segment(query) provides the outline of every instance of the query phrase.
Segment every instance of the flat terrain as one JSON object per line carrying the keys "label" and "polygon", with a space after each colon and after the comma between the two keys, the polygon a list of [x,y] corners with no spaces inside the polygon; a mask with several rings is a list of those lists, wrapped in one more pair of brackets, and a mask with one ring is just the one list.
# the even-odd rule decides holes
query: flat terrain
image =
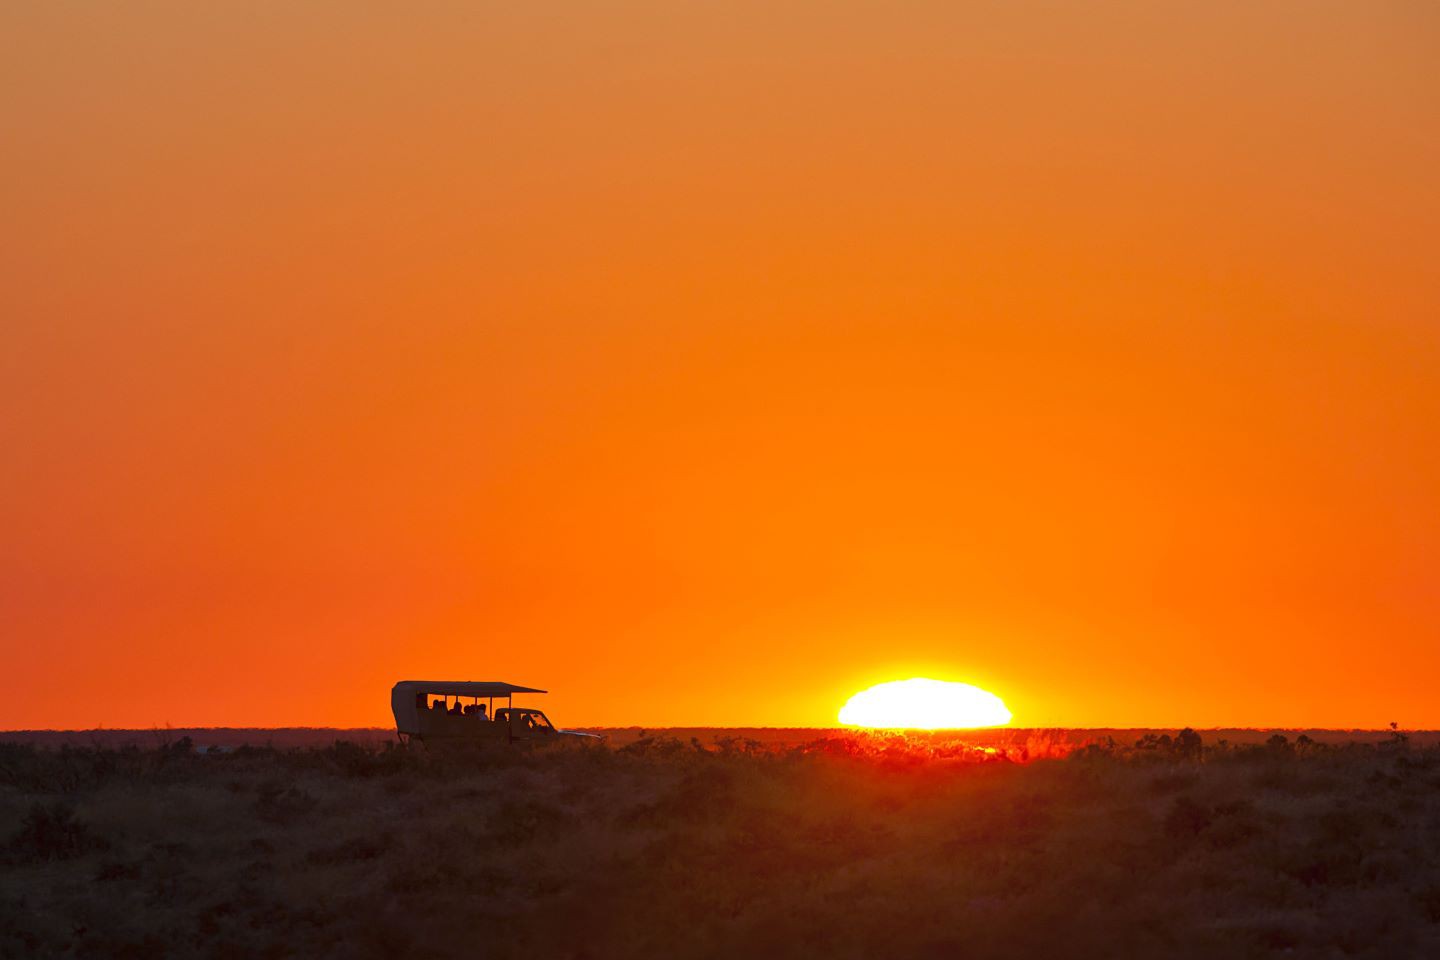
{"label": "flat terrain", "polygon": [[439,755],[388,746],[389,731],[268,732],[273,746],[237,746],[218,731],[147,733],[144,744],[110,745],[102,738],[43,747],[6,733],[0,755],[0,956],[52,957],[1037,957],[1399,957],[1440,955],[1440,749],[1429,736],[1157,731],[994,731],[981,735],[867,735],[828,731],[635,731],[616,731],[603,746],[538,753]]}
{"label": "flat terrain", "polygon": [[[41,730],[0,731],[0,742],[22,743],[45,747],[126,747],[155,748],[188,737],[199,752],[213,746],[231,748],[243,745],[282,748],[326,747],[338,741],[377,747],[396,741],[394,727],[336,728],[293,727],[287,728],[165,728],[139,729]],[[642,728],[638,727],[579,727],[584,731],[604,735],[611,746],[623,746],[642,738],[698,739],[709,745],[720,739],[739,737],[770,745],[799,746],[825,737],[848,736],[852,732],[843,728],[709,727]],[[1112,738],[1123,745],[1148,735],[1175,734],[1174,728],[1113,728],[1031,729],[1008,727],[942,735],[980,746],[1006,746],[1037,738],[1079,746]],[[1325,744],[1380,743],[1390,739],[1390,730],[1278,729],[1228,728],[1198,730],[1208,744],[1259,745],[1278,733],[1292,740],[1302,735]],[[1407,731],[1410,743],[1415,746],[1440,746],[1440,731]]]}

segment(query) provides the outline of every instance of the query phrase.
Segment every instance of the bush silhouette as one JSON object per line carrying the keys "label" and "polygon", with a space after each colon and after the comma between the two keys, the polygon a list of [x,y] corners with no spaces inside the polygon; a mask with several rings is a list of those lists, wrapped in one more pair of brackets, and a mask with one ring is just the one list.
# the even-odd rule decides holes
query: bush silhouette
{"label": "bush silhouette", "polygon": [[257,817],[266,822],[279,825],[287,825],[308,814],[314,809],[318,801],[314,796],[296,786],[286,787],[276,781],[268,781],[260,785],[257,798],[253,808]]}
{"label": "bush silhouette", "polygon": [[1173,744],[1176,755],[1186,759],[1197,760],[1201,758],[1203,747],[1202,737],[1192,729],[1187,727],[1178,733]]}
{"label": "bush silhouette", "polygon": [[57,802],[47,805],[35,803],[22,820],[20,828],[11,838],[9,848],[12,857],[21,864],[73,858],[105,845],[100,839],[92,835],[88,827],[76,818],[74,810],[66,804]]}

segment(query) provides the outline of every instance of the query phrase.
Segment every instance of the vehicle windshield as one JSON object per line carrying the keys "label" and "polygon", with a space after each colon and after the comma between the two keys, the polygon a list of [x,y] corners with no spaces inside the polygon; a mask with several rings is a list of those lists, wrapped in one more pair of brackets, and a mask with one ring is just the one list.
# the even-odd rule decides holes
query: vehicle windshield
{"label": "vehicle windshield", "polygon": [[533,720],[535,727],[540,730],[547,731],[553,731],[553,727],[544,714],[538,711],[534,711],[530,715]]}

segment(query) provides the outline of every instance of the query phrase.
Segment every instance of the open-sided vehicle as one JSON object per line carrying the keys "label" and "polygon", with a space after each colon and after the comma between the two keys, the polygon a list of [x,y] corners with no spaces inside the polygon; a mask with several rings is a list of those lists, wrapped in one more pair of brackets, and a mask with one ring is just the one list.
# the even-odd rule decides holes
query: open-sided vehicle
{"label": "open-sided vehicle", "polygon": [[[547,691],[495,681],[424,681],[406,680],[394,684],[391,697],[397,732],[402,741],[415,740],[429,745],[502,744],[532,746],[599,738],[592,734],[557,729],[539,709],[513,706],[515,694],[542,694]],[[496,700],[503,700],[504,705],[497,709]]]}

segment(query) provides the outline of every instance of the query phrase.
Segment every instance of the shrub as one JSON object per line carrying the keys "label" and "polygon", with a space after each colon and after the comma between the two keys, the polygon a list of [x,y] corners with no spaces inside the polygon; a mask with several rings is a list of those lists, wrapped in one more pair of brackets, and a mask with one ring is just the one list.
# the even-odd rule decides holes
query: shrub
{"label": "shrub", "polygon": [[1212,811],[1189,796],[1180,796],[1174,800],[1164,820],[1164,832],[1173,839],[1189,840],[1196,837],[1210,825],[1214,818]]}
{"label": "shrub", "polygon": [[1180,731],[1174,742],[1174,751],[1177,756],[1183,759],[1198,760],[1202,756],[1203,742],[1199,734],[1192,729],[1188,727]]}
{"label": "shrub", "polygon": [[261,785],[253,808],[257,817],[265,822],[281,825],[287,825],[308,814],[314,809],[318,802],[316,798],[299,787],[293,786],[286,787],[277,781],[267,781]]}
{"label": "shrub", "polygon": [[33,863],[74,858],[106,845],[92,834],[87,826],[76,818],[73,808],[58,802],[47,805],[35,803],[23,819],[20,828],[9,840],[9,850],[13,859],[20,863]]}

